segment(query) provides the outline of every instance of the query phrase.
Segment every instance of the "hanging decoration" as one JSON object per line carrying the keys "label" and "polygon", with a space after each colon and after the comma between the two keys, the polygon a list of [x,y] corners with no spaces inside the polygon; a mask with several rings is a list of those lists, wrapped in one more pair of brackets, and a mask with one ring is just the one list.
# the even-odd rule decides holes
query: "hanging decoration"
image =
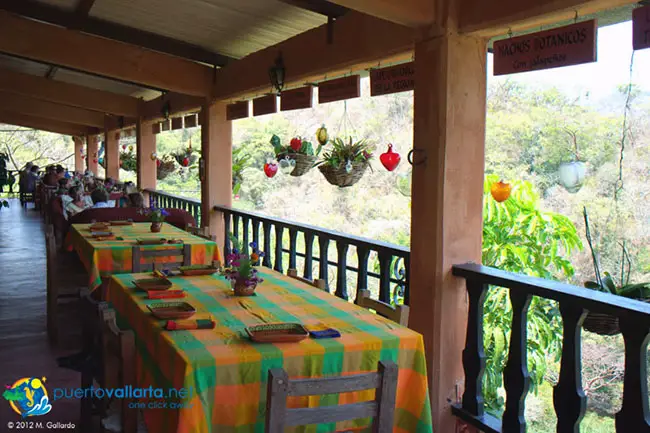
{"label": "hanging decoration", "polygon": [[122,150],[126,150],[127,149],[127,145],[125,144],[122,145]]}
{"label": "hanging decoration", "polygon": [[389,171],[393,171],[398,165],[401,159],[399,153],[393,151],[393,145],[388,143],[388,148],[386,152],[380,155],[380,161],[385,168]]}
{"label": "hanging decoration", "polygon": [[152,161],[157,161],[158,159],[157,153],[155,152],[151,152],[150,157]]}
{"label": "hanging decoration", "polygon": [[184,168],[188,168],[197,162],[198,157],[192,148],[191,139],[190,140],[187,148],[179,152],[171,154],[176,161],[181,167],[181,173]]}
{"label": "hanging decoration", "polygon": [[274,90],[276,90],[278,95],[280,95],[283,89],[285,84],[285,80],[286,72],[283,60],[282,54],[283,53],[279,52],[274,64],[270,67],[268,72],[269,76],[270,82]]}
{"label": "hanging decoration", "polygon": [[561,163],[558,169],[559,180],[563,187],[570,193],[577,193],[582,188],[586,173],[586,164],[580,160],[578,151],[577,136],[575,132],[565,128],[565,132],[570,135],[573,143],[573,154],[575,159],[573,161]]}
{"label": "hanging decoration", "polygon": [[272,162],[268,162],[264,164],[264,172],[268,178],[272,178],[276,175],[278,170],[278,166],[276,163]]}
{"label": "hanging decoration", "polygon": [[176,170],[176,165],[175,158],[170,155],[165,155],[160,159],[156,159],[157,171],[157,180],[163,180]]}
{"label": "hanging decoration", "polygon": [[500,203],[506,201],[510,196],[512,190],[512,186],[508,183],[506,183],[502,180],[499,181],[492,184],[490,188],[490,192],[494,200]]}
{"label": "hanging decoration", "polygon": [[[275,155],[281,172],[296,177],[302,176],[315,166],[317,158],[321,151],[324,144],[319,144],[316,150],[314,150],[312,143],[308,141],[304,140],[300,137],[295,137],[291,139],[288,146],[283,146],[280,139],[277,135],[273,135],[270,142],[274,149]],[[324,126],[318,129],[323,129],[326,136],[326,130]],[[321,132],[321,138],[324,138]]]}
{"label": "hanging decoration", "polygon": [[321,127],[317,129],[316,133],[316,137],[318,142],[322,146],[326,145],[329,139],[328,132],[326,127],[323,123]]}

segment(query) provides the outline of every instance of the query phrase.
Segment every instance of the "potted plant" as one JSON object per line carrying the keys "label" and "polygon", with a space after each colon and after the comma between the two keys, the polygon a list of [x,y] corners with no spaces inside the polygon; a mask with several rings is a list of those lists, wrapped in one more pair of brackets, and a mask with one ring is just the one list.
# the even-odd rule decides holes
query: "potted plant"
{"label": "potted plant", "polygon": [[232,252],[226,256],[226,264],[222,271],[222,275],[226,277],[230,282],[236,296],[253,296],[258,283],[260,283],[264,280],[258,276],[258,272],[255,266],[259,265],[259,261],[264,256],[264,252],[259,251],[255,242],[251,242],[249,246],[251,250],[250,254],[243,251],[240,242],[230,233],[229,238],[232,243]]}
{"label": "potted plant", "polygon": [[563,187],[570,193],[577,193],[582,188],[586,173],[586,165],[580,158],[578,151],[577,137],[576,133],[568,129],[565,129],[572,139],[573,145],[573,159],[570,161],[566,161],[561,163],[558,169],[559,180]]}
{"label": "potted plant", "polygon": [[165,217],[169,216],[169,212],[164,209],[160,208],[152,207],[149,211],[149,216],[152,223],[150,228],[151,232],[156,233],[160,232],[162,228],[163,222],[165,221]]}
{"label": "potted plant", "polygon": [[169,155],[165,155],[162,159],[156,159],[157,169],[157,180],[162,180],[166,178],[170,174],[174,171],[176,167],[175,162],[173,157]]}
{"label": "potted plant", "polygon": [[[612,275],[608,272],[601,273],[596,253],[593,246],[586,206],[583,210],[585,224],[586,236],[591,253],[593,262],[596,281],[585,281],[584,287],[595,290],[642,301],[646,301],[650,299],[650,282],[630,284],[631,266],[631,261],[625,243],[621,243],[622,251],[622,261],[620,281],[618,284]],[[582,326],[589,331],[602,335],[615,335],[620,333],[619,322],[617,317],[605,314],[589,312]]]}
{"label": "potted plant", "polygon": [[291,139],[289,145],[283,146],[280,139],[277,135],[273,135],[270,141],[274,149],[275,155],[281,170],[288,173],[292,176],[301,176],[308,172],[314,165],[323,145],[319,145],[316,152],[311,143],[299,137],[295,137]]}
{"label": "potted plant", "polygon": [[348,187],[353,185],[360,180],[369,165],[369,161],[372,157],[372,148],[366,140],[353,141],[352,136],[347,143],[340,138],[334,139],[332,143],[332,149],[322,155],[322,159],[317,164],[319,169],[329,183],[341,187]]}

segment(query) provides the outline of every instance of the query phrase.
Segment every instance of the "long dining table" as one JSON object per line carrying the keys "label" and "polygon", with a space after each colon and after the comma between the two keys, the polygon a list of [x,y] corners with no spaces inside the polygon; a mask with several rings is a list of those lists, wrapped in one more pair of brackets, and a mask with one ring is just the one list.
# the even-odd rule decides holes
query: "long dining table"
{"label": "long dining table", "polygon": [[[102,284],[102,279],[114,274],[132,272],[132,248],[138,244],[138,240],[150,240],[159,239],[176,240],[191,246],[191,265],[206,265],[211,264],[215,261],[222,261],[220,250],[215,242],[194,235],[169,224],[163,224],[161,232],[155,233],[150,231],[150,223],[133,223],[129,225],[116,225],[110,226],[110,231],[114,234],[114,238],[102,240],[93,237],[88,224],[72,224],[66,240],[68,249],[76,251],[81,261],[89,274],[89,287],[92,291]],[[143,245],[142,249],[155,250],[173,249],[174,245],[165,244],[158,245]],[[166,257],[158,257],[157,261],[162,263],[166,262]]]}
{"label": "long dining table", "polygon": [[[283,367],[291,378],[314,378],[356,374],[375,371],[380,360],[396,362],[399,369],[396,399],[394,433],[431,433],[432,427],[423,340],[421,335],[358,306],[267,268],[259,268],[259,274],[265,280],[258,285],[254,297],[235,297],[228,281],[220,275],[170,277],[174,289],[185,291],[184,299],[153,300],[134,286],[133,280],[152,278],[151,273],[113,275],[108,285],[107,299],[115,310],[120,326],[134,330],[137,349],[137,387],[159,389],[166,394],[164,399],[146,398],[141,403],[148,430],[160,433],[264,432],[268,370]],[[308,329],[334,328],[340,332],[340,338],[309,339],[291,343],[255,343],[250,340],[245,330],[250,325],[298,322]],[[215,323],[215,329],[165,330],[165,322],[152,317],[147,305],[183,300],[196,309],[195,319],[212,319]],[[351,403],[375,399],[373,390],[336,395],[289,397],[288,407],[312,407]],[[291,431],[326,432],[342,430],[370,431],[371,419],[361,419],[333,424],[299,427]]]}

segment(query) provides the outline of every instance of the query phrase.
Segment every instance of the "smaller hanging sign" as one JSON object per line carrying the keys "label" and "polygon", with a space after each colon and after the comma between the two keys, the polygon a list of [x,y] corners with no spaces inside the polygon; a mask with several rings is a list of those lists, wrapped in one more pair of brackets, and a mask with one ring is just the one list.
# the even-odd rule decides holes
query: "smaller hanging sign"
{"label": "smaller hanging sign", "polygon": [[241,101],[231,104],[227,104],[226,119],[229,120],[234,120],[249,117],[249,101]]}
{"label": "smaller hanging sign", "polygon": [[170,120],[168,119],[161,122],[161,131],[169,131],[170,129]]}
{"label": "smaller hanging sign", "polygon": [[287,111],[291,110],[311,108],[313,103],[313,86],[309,85],[304,87],[283,91],[281,95],[281,111]]}
{"label": "smaller hanging sign", "polygon": [[494,75],[501,75],[562,67],[592,62],[596,61],[597,56],[596,43],[596,32],[597,24],[595,19],[549,30],[501,40],[494,42],[493,52],[494,58]]}
{"label": "smaller hanging sign", "polygon": [[253,100],[253,115],[257,116],[275,113],[278,111],[277,97],[274,93],[263,97],[257,98]]}
{"label": "smaller hanging sign", "polygon": [[632,20],[633,22],[633,49],[638,50],[650,48],[650,5],[637,8],[633,10]]}
{"label": "smaller hanging sign", "polygon": [[192,114],[184,117],[184,122],[185,128],[189,128],[196,127],[198,124],[197,114]]}
{"label": "smaller hanging sign", "polygon": [[161,127],[160,123],[153,123],[152,126],[152,133],[155,134],[159,134],[161,131]]}
{"label": "smaller hanging sign", "polygon": [[355,98],[360,96],[360,75],[354,75],[352,76],[344,77],[319,83],[319,103],[327,103],[342,100]]}
{"label": "smaller hanging sign", "polygon": [[415,80],[415,63],[411,62],[405,64],[379,69],[370,70],[370,84],[371,96],[375,96],[384,95],[406,91],[414,90]]}
{"label": "smaller hanging sign", "polygon": [[174,130],[182,129],[183,127],[183,118],[181,117],[171,118],[171,129]]}

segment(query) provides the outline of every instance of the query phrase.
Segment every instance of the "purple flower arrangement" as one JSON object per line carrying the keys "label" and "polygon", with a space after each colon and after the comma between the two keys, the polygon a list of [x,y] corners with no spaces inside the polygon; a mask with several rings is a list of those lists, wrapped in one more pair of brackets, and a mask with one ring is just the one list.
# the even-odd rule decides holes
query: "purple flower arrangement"
{"label": "purple flower arrangement", "polygon": [[256,243],[252,241],[249,245],[251,253],[249,254],[243,252],[238,240],[231,234],[229,237],[233,245],[232,252],[226,256],[226,260],[225,267],[221,273],[234,284],[236,283],[243,284],[247,287],[254,287],[259,283],[264,282],[262,278],[258,276],[258,272],[255,266],[259,265],[260,259],[264,256],[264,252],[260,251]]}
{"label": "purple flower arrangement", "polygon": [[166,217],[171,214],[166,210],[161,208],[152,207],[148,209],[142,209],[138,211],[140,213],[144,215],[148,215],[151,222],[164,222]]}

